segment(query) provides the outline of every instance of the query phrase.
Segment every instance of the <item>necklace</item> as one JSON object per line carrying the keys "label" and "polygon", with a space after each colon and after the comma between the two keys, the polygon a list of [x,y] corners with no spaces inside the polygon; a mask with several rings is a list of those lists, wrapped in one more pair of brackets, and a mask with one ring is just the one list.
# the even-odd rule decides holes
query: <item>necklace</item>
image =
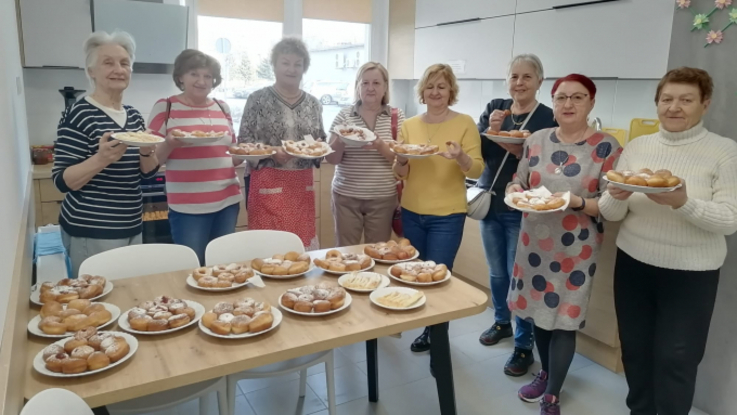
{"label": "necklace", "polygon": [[[520,126],[525,123],[524,122],[531,109],[526,111],[523,110],[522,107],[517,104],[518,110],[519,108],[520,113],[519,115],[523,116],[521,120],[517,120],[515,119],[515,115],[516,114],[512,113],[510,118],[515,126]],[[533,100],[533,102],[531,103],[533,107],[537,104],[537,100]],[[513,106],[514,108],[514,103]]]}
{"label": "necklace", "polygon": [[[566,152],[566,156],[564,160],[559,163],[558,167],[555,168],[554,172],[557,176],[563,173],[563,165],[565,165],[569,159],[570,155],[570,154]],[[588,128],[585,128],[582,133],[577,140],[572,143],[568,144],[573,144],[577,143],[581,141],[588,130]],[[559,141],[564,141],[562,140],[561,139],[560,132],[560,128],[559,126],[556,130],[556,135]]]}
{"label": "necklace", "polygon": [[[438,128],[435,131],[431,136],[429,126],[431,123],[427,122],[427,113],[425,113],[424,120],[427,139],[427,144],[431,144],[432,140],[442,128],[444,120],[438,123],[432,123],[435,124],[439,124]],[[443,118],[445,118],[446,114]]]}
{"label": "necklace", "polygon": [[566,154],[566,156],[564,160],[560,162],[558,166],[554,171],[556,175],[559,175],[563,173],[563,165],[566,164],[569,159],[570,155],[568,154]]}

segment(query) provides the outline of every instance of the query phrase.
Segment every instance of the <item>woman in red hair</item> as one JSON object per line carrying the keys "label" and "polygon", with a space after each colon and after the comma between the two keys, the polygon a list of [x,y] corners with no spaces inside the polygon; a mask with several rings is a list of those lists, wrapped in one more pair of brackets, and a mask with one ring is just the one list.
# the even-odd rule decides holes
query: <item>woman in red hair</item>
{"label": "woman in red hair", "polygon": [[508,301],[510,309],[518,316],[534,324],[534,334],[543,368],[532,383],[519,389],[519,397],[526,402],[541,401],[541,415],[560,415],[558,397],[575,352],[577,331],[584,327],[587,308],[596,267],[597,254],[603,239],[603,224],[599,219],[598,200],[606,185],[602,178],[607,171],[612,169],[622,150],[615,138],[591,128],[588,124],[588,117],[595,104],[596,85],[584,75],[572,74],[558,80],[552,88],[553,112],[559,127],[541,130],[530,136],[524,144],[524,152],[514,180],[507,188],[507,193],[545,187],[552,192],[571,192],[570,203],[564,211],[548,213],[524,213]]}

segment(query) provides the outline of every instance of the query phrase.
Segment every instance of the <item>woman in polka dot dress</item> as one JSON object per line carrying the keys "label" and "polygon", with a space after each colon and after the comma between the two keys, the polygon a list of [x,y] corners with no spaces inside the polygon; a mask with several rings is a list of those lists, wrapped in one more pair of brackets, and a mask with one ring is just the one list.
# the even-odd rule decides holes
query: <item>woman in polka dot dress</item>
{"label": "woman in polka dot dress", "polygon": [[508,187],[507,192],[546,187],[551,193],[571,191],[571,201],[567,210],[561,212],[524,214],[509,297],[509,307],[519,316],[533,323],[536,341],[543,368],[531,384],[519,390],[520,399],[530,402],[541,400],[541,414],[560,414],[558,396],[575,352],[576,331],[584,327],[586,311],[596,268],[597,255],[603,239],[603,225],[599,218],[598,199],[607,184],[601,179],[605,172],[613,168],[622,150],[615,138],[588,127],[587,118],[594,106],[596,87],[590,79],[582,75],[572,74],[557,81],[553,87],[554,115],[560,127],[536,132],[526,140],[524,158],[520,161],[515,179]]}

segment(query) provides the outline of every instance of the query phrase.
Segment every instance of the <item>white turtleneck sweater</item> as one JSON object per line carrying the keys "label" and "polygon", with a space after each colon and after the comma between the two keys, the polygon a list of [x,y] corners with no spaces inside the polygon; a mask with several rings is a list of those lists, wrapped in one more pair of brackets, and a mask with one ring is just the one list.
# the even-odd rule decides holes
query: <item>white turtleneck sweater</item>
{"label": "white turtleneck sweater", "polygon": [[725,236],[737,232],[737,142],[707,131],[700,123],[688,131],[676,133],[661,130],[655,134],[639,137],[627,144],[618,162],[617,170],[667,169],[685,181],[688,202],[679,209],[657,204],[641,193],[634,193],[628,200],[618,201],[605,192],[598,202],[602,216],[611,221],[623,221],[617,240],[617,246],[635,259],[654,266],[668,269],[702,271],[719,269],[723,264],[727,253]]}

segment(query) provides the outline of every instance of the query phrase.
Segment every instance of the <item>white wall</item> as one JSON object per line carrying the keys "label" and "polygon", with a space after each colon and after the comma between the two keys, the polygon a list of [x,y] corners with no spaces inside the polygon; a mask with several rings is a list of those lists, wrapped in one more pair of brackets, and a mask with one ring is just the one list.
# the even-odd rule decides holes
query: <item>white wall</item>
{"label": "white wall", "polygon": [[[80,89],[90,91],[89,83],[83,71],[75,69],[60,69],[26,68],[22,71],[25,79],[26,99],[26,109],[28,116],[28,134],[31,144],[37,145],[44,144],[52,144],[56,137],[56,130],[64,105],[64,100],[58,90],[66,86],[70,86]],[[140,111],[146,120],[156,100],[179,92],[176,88],[170,75],[134,73],[129,87],[125,92],[123,102],[134,107]]]}
{"label": "white wall", "polygon": [[0,237],[0,339],[2,335],[8,301],[9,283],[12,276],[17,249],[16,244],[21,224],[19,219],[22,215],[22,211],[30,166],[28,141],[26,127],[26,115],[23,91],[23,75],[21,67],[14,0],[0,0],[0,63],[0,131],[3,131],[3,137],[0,141],[0,164],[2,168],[0,176]]}
{"label": "white wall", "polygon": [[[654,96],[658,80],[594,80],[597,86],[596,105],[590,117],[599,117],[605,127],[629,130],[629,125],[632,118],[656,118]],[[504,80],[467,80],[459,82],[460,91],[458,104],[453,107],[454,110],[471,115],[474,119],[478,118],[488,102],[496,98],[509,98]],[[394,95],[392,100],[396,106],[402,106],[408,117],[424,112],[424,106],[417,103],[415,88],[417,81],[413,80],[395,80],[392,84],[392,90],[408,95],[401,97]],[[545,80],[540,90],[539,97],[540,102],[552,107],[550,93],[554,80]]]}

